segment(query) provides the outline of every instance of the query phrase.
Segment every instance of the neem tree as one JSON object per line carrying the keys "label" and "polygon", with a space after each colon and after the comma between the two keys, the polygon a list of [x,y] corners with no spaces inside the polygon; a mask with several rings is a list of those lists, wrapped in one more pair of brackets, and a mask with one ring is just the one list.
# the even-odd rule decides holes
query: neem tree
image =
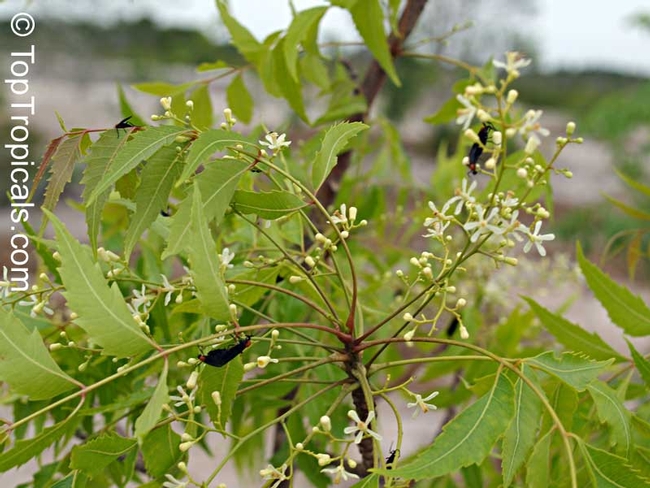
{"label": "neem tree", "polygon": [[[33,486],[224,486],[219,474],[229,462],[272,487],[290,486],[299,471],[317,488],[359,477],[358,487],[411,486],[414,480],[430,480],[418,486],[647,486],[650,445],[649,407],[628,400],[648,398],[650,365],[631,345],[629,359],[598,337],[526,298],[530,311],[511,304],[507,313],[488,297],[488,282],[505,269],[521,269],[515,251],[546,253],[543,243],[554,238],[540,229],[552,214],[551,173],[572,174],[555,166],[564,147],[577,141],[571,122],[549,158],[539,153],[541,112],[520,107],[512,83],[529,61],[514,51],[482,67],[409,51],[409,37],[426,1],[410,0],[403,6],[361,0],[331,2],[349,12],[373,59],[358,80],[345,59],[326,55],[317,43],[319,23],[331,5],[297,12],[288,28],[259,42],[230,15],[223,1],[217,3],[221,17],[245,62],[241,66],[211,65],[215,76],[179,85],[152,83],[137,87],[161,98],[162,112],[150,127],[137,117],[121,93],[124,120],[115,128],[67,130],[50,144],[41,167],[53,162],[44,208],[45,219],[56,231],[55,241],[29,230],[43,265],[36,285],[26,292],[12,292],[7,282],[0,312],[0,372],[15,419],[3,421],[1,472],[16,467],[53,446],[54,462],[42,465]],[[394,59],[406,55],[455,65],[467,75],[455,84],[453,96],[429,122],[457,121],[463,131],[457,153],[439,158],[429,190],[413,183],[397,129],[381,116],[368,115],[386,78],[399,85]],[[297,117],[315,129],[309,138],[299,141],[258,126],[241,134],[237,120],[250,121],[254,105],[242,74],[253,71],[269,95],[285,99]],[[586,260],[578,247],[578,259],[585,278],[617,324],[630,336],[649,334],[650,314],[644,304]],[[83,202],[90,246],[79,244],[52,211],[76,164],[85,164]],[[447,411],[441,433],[433,427],[430,415],[417,417],[433,441],[412,455],[403,447],[403,412]],[[213,80],[231,77],[223,123],[215,129],[209,89]],[[192,462],[193,452],[229,445],[201,477]],[[314,117],[307,108],[317,97],[322,110]],[[388,426],[397,432],[395,439],[380,435]],[[568,273],[550,275],[557,287]],[[532,284],[544,279],[533,267]]]}

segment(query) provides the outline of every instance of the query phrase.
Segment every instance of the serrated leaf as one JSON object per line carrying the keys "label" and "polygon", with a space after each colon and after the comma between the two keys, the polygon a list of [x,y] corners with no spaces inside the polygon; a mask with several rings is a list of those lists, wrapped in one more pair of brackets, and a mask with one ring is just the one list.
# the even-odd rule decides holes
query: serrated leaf
{"label": "serrated leaf", "polygon": [[155,346],[140,329],[135,322],[116,283],[109,287],[98,264],[91,260],[89,250],[78,242],[67,230],[57,217],[49,211],[43,210],[52,221],[56,232],[58,248],[62,263],[59,270],[64,285],[67,291],[63,292],[70,309],[78,315],[74,322],[85,330],[96,344],[104,348],[103,354],[115,356],[120,358],[133,356],[151,350]]}
{"label": "serrated leaf", "polygon": [[131,217],[130,223],[124,241],[124,252],[127,260],[139,239],[159,215],[160,211],[166,209],[170,193],[174,184],[181,174],[183,162],[183,153],[179,153],[172,147],[163,147],[150,158],[141,173],[141,182],[136,191],[135,199],[136,211]]}
{"label": "serrated leaf", "polygon": [[115,156],[103,177],[97,184],[88,197],[87,204],[91,203],[96,198],[111,187],[119,178],[133,169],[143,161],[151,156],[162,147],[171,144],[179,134],[188,130],[182,127],[166,126],[160,126],[158,127],[152,127],[134,133],[132,139],[128,140],[122,149]]}
{"label": "serrated leaf", "polygon": [[141,448],[146,470],[154,478],[162,477],[173,466],[183,457],[183,453],[179,450],[179,445],[181,441],[180,436],[174,432],[169,424],[167,424],[152,431],[144,438]]}
{"label": "serrated leaf", "polygon": [[207,163],[210,157],[218,151],[222,151],[229,147],[249,142],[245,137],[239,134],[219,129],[212,129],[202,133],[194,140],[190,149],[184,169],[179,180],[179,184],[190,178],[195,172],[200,165]]}
{"label": "serrated leaf", "polygon": [[264,219],[269,220],[274,220],[297,211],[307,206],[305,202],[296,195],[288,191],[276,190],[268,192],[255,192],[243,190],[237,190],[234,195],[232,202],[234,208],[244,214],[255,214]]}
{"label": "serrated leaf", "polygon": [[254,64],[258,63],[263,46],[256,40],[254,36],[233,17],[230,14],[227,7],[227,3],[223,0],[217,0],[217,7],[219,11],[220,18],[230,33],[231,41],[237,48],[240,53],[250,62]]}
{"label": "serrated leaf", "polygon": [[[221,223],[226,211],[229,207],[233,195],[241,178],[249,170],[249,165],[242,161],[231,159],[226,159],[212,162],[206,166],[205,170],[196,176],[203,202],[202,210],[208,223],[214,221],[217,226]],[[179,204],[177,211],[171,218],[170,234],[168,239],[169,243],[162,257],[163,259],[180,252],[187,247],[191,223],[192,203],[192,198],[191,194]]]}
{"label": "serrated leaf", "polygon": [[[198,394],[201,404],[205,406],[212,421],[219,428],[224,430],[230,417],[238,388],[243,378],[244,371],[241,358],[238,357],[222,367],[218,367],[204,366],[200,373]],[[221,407],[219,408],[214,402],[211,395],[216,391],[220,392],[221,399]]]}
{"label": "serrated leaf", "polygon": [[600,488],[640,488],[650,486],[650,481],[646,478],[642,477],[631,467],[626,459],[589,445],[580,439],[577,440],[588,466],[590,476],[595,487]]}
{"label": "serrated leaf", "polygon": [[367,129],[368,125],[358,122],[349,123],[345,122],[330,127],[326,132],[321,143],[321,149],[316,153],[316,157],[312,169],[312,176],[311,180],[315,190],[319,189],[337,163],[337,156],[346,146],[349,140],[363,130]]}
{"label": "serrated leaf", "polygon": [[253,114],[253,99],[243,80],[243,76],[239,73],[232,81],[229,85],[226,91],[226,96],[228,105],[238,119],[245,123],[249,123]]}
{"label": "serrated leaf", "polygon": [[213,109],[208,84],[201,84],[198,88],[193,91],[189,98],[193,103],[193,109],[191,113],[191,119],[194,126],[201,130],[205,130],[212,126],[213,122]]}
{"label": "serrated leaf", "polygon": [[21,321],[3,307],[0,307],[0,380],[8,384],[14,393],[27,396],[32,400],[47,400],[74,387],[73,379],[63,372],[50,355],[37,329],[30,333]]}
{"label": "serrated leaf", "polygon": [[149,401],[140,416],[136,419],[135,426],[135,435],[140,443],[145,435],[155,427],[160,418],[162,412],[163,406],[169,402],[167,379],[168,369],[168,362],[165,360],[161,374],[154,391]]}
{"label": "serrated leaf", "polygon": [[310,9],[302,10],[296,14],[288,28],[286,33],[284,47],[284,53],[287,70],[294,81],[299,82],[297,64],[299,51],[298,46],[311,34],[316,35],[318,30],[314,29],[314,24],[318,24],[329,7],[316,7]]}
{"label": "serrated leaf", "polygon": [[442,433],[435,439],[432,445],[420,452],[416,458],[394,470],[382,470],[381,474],[418,480],[440,476],[456,471],[462,467],[483,462],[498,439],[507,428],[514,413],[513,386],[504,374],[499,376],[491,391],[482,397],[443,427]]}
{"label": "serrated leaf", "polygon": [[607,311],[610,318],[614,324],[621,328],[628,334],[634,336],[641,336],[650,335],[650,309],[638,295],[633,295],[628,288],[618,284],[596,266],[586,259],[578,242],[577,247],[577,256],[581,269],[590,288],[596,297]]}
{"label": "serrated leaf", "polygon": [[20,440],[16,442],[13,448],[3,452],[0,458],[0,472],[5,472],[14,467],[19,466],[36,457],[51,445],[62,437],[72,435],[78,426],[80,418],[74,414],[63,421],[42,430],[40,434],[32,439]]}
{"label": "serrated leaf", "polygon": [[137,446],[137,440],[122,437],[113,433],[96,438],[81,445],[74,446],[71,453],[70,467],[73,469],[79,469],[91,477],[95,476],[102,472],[107,466],[121,456],[125,455]]}
{"label": "serrated leaf", "polygon": [[604,383],[600,382],[594,382],[586,387],[593,399],[597,410],[598,416],[601,422],[608,424],[611,434],[611,445],[616,444],[628,454],[632,441],[630,419],[630,412],[627,410],[611,388]]}
{"label": "serrated leaf", "polygon": [[365,0],[355,2],[349,9],[356,27],[368,48],[380,65],[396,86],[402,86],[395,69],[392,56],[389,47],[386,34],[384,30],[384,17],[382,8],[379,0]]}
{"label": "serrated leaf", "polygon": [[[504,487],[510,486],[516,473],[525,461],[528,453],[535,443],[536,432],[540,423],[542,401],[520,377],[515,384],[515,393],[514,398],[515,410],[513,418],[507,430],[503,441],[502,470],[504,481]],[[534,372],[527,366],[523,364],[522,371],[532,382],[536,383]]]}
{"label": "serrated leaf", "polygon": [[564,353],[558,359],[551,350],[535,357],[525,359],[526,363],[536,367],[556,377],[568,385],[581,392],[604,371],[615,360],[603,361],[596,361],[570,353]]}
{"label": "serrated leaf", "polygon": [[582,352],[595,359],[600,360],[607,360],[612,358],[616,361],[628,361],[622,356],[607,344],[600,336],[595,333],[590,333],[586,331],[579,326],[567,320],[563,317],[548,310],[530,298],[523,297],[540,320],[543,326],[562,344],[570,350]]}
{"label": "serrated leaf", "polygon": [[201,195],[198,184],[195,182],[193,189],[193,202],[191,216],[191,231],[188,235],[189,256],[191,273],[196,290],[197,297],[201,303],[203,312],[218,321],[226,321],[230,319],[229,301],[224,278],[220,268],[220,263],[216,253],[215,242],[210,232],[202,207]]}
{"label": "serrated leaf", "polygon": [[58,202],[60,196],[65,188],[66,184],[70,182],[76,164],[82,156],[80,143],[84,134],[68,137],[63,143],[61,143],[58,147],[56,152],[52,158],[53,163],[51,168],[50,175],[45,193],[43,207],[49,210],[54,210]]}
{"label": "serrated leaf", "polygon": [[551,442],[555,430],[551,429],[538,441],[532,451],[527,463],[526,478],[526,487],[533,488],[548,488],[550,485],[549,481],[550,467],[549,463]]}
{"label": "serrated leaf", "polygon": [[641,355],[630,342],[626,340],[632,356],[635,365],[641,377],[645,383],[647,388],[650,388],[650,362]]}

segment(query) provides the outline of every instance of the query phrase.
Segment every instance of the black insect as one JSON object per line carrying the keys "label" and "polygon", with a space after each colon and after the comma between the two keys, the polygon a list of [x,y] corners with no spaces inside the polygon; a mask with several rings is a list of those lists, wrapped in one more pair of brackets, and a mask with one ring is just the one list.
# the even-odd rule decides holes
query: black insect
{"label": "black insect", "polygon": [[394,449],[396,450],[391,450],[389,451],[389,455],[386,459],[387,470],[388,469],[392,469],[392,464],[394,463],[396,455],[397,454],[399,453],[399,449]]}
{"label": "black insect", "polygon": [[115,125],[116,132],[118,139],[119,137],[119,129],[124,129],[125,131],[129,128],[137,127],[128,120],[132,118],[132,115],[123,119]]}
{"label": "black insect", "polygon": [[244,336],[244,338],[239,339],[237,343],[229,347],[220,349],[214,349],[209,351],[207,355],[203,354],[204,353],[199,354],[197,358],[202,362],[211,366],[218,367],[222,367],[235,358],[251,345],[251,336]]}
{"label": "black insect", "polygon": [[448,337],[452,337],[458,328],[459,324],[459,320],[457,316],[454,316],[448,326],[446,330],[446,334]]}
{"label": "black insect", "polygon": [[468,155],[469,161],[468,165],[469,169],[469,173],[475,175],[479,173],[476,169],[479,157],[483,154],[484,147],[488,141],[489,133],[492,129],[493,132],[496,128],[489,122],[485,122],[477,134],[481,143],[475,142],[471,147]]}
{"label": "black insect", "polygon": [[171,216],[171,212],[169,207],[168,206],[166,210],[162,210],[161,209],[160,214],[165,217],[169,217]]}

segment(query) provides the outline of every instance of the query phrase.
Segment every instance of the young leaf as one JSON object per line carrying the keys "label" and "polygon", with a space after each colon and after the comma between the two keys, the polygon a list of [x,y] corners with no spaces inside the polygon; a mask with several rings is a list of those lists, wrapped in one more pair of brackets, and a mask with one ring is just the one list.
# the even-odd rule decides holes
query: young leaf
{"label": "young leaf", "polygon": [[570,350],[582,352],[595,359],[600,360],[607,360],[612,358],[616,361],[628,361],[622,356],[612,348],[595,333],[589,333],[577,325],[570,322],[560,315],[551,312],[533,300],[527,297],[523,297],[548,331],[555,336],[558,341]]}
{"label": "young leaf", "polygon": [[316,7],[310,9],[302,10],[296,14],[287,30],[284,45],[284,52],[286,67],[289,74],[295,82],[299,82],[297,65],[299,50],[297,46],[301,44],[307,37],[310,33],[317,33],[317,29],[313,28],[318,24],[329,7]]}
{"label": "young leaf", "polygon": [[526,477],[526,486],[530,488],[547,488],[551,486],[549,481],[550,465],[549,461],[551,441],[555,430],[551,429],[537,442],[527,462]]}
{"label": "young leaf", "polygon": [[253,114],[253,100],[243,80],[243,76],[239,73],[232,81],[226,90],[226,94],[228,106],[232,109],[233,113],[244,123],[249,123]]}
{"label": "young leaf", "polygon": [[89,196],[86,203],[89,204],[106,190],[110,188],[119,178],[130,171],[152,155],[162,147],[171,144],[175,140],[178,135],[187,130],[186,128],[171,126],[160,126],[158,127],[152,127],[134,133],[132,139],[128,140],[120,152],[115,157],[103,176]]}
{"label": "young leaf", "polygon": [[98,475],[111,463],[120,457],[125,455],[137,446],[136,440],[122,437],[114,433],[107,434],[80,445],[74,446],[71,453],[70,467],[73,469],[79,469],[91,477]]}
{"label": "young leaf", "polygon": [[586,461],[593,484],[597,487],[609,487],[616,488],[620,487],[629,488],[635,488],[650,487],[650,481],[646,478],[641,477],[629,464],[625,458],[617,456],[605,451],[592,446],[578,438],[578,444]]}
{"label": "young leaf", "polygon": [[417,458],[392,471],[382,470],[381,474],[417,480],[441,476],[472,464],[480,464],[486,457],[497,440],[505,431],[514,413],[513,386],[504,374],[499,376],[491,391],[461,413],[444,427],[442,433],[435,439],[433,444],[418,454]]}
{"label": "young leaf", "polygon": [[53,162],[44,198],[43,207],[53,211],[56,206],[60,196],[64,189],[66,184],[70,182],[76,164],[81,157],[81,141],[84,135],[80,134],[68,138],[60,145],[52,158]]}
{"label": "young leaf", "polygon": [[631,293],[629,289],[618,284],[596,266],[587,260],[582,251],[579,242],[577,248],[577,257],[582,271],[589,286],[596,297],[607,311],[610,318],[614,324],[620,327],[628,334],[634,336],[641,336],[650,335],[650,309],[640,297]]}
{"label": "young leaf", "polygon": [[[218,367],[205,366],[201,371],[199,379],[199,387],[197,395],[202,405],[204,405],[213,423],[220,429],[225,429],[227,423],[231,415],[233,403],[235,399],[238,387],[242,380],[244,371],[241,358],[238,357],[222,367]],[[216,391],[220,392],[221,404],[220,409],[215,403],[212,397],[212,393]]]}
{"label": "young leaf", "polygon": [[73,379],[62,371],[49,354],[37,329],[30,333],[19,319],[3,307],[0,307],[0,361],[0,380],[11,386],[12,393],[28,396],[32,400],[47,400],[74,387]]}
{"label": "young leaf", "polygon": [[634,363],[641,377],[645,383],[647,388],[650,388],[650,362],[641,355],[634,347],[629,341],[627,341]]}
{"label": "young leaf", "polygon": [[43,210],[51,220],[56,232],[59,252],[62,264],[59,270],[66,291],[63,293],[68,302],[68,306],[79,316],[74,322],[85,330],[94,341],[104,349],[103,353],[121,358],[133,356],[150,350],[154,345],[138,327],[128,309],[117,284],[109,287],[99,266],[91,260],[88,250],[72,237],[64,226],[53,213]]}
{"label": "young leaf", "polygon": [[215,249],[215,244],[203,212],[199,185],[195,182],[193,189],[193,203],[191,215],[191,231],[188,235],[189,257],[191,265],[191,270],[197,296],[202,305],[203,312],[218,321],[227,321],[230,317],[229,301],[225,283]]}
{"label": "young leaf", "polygon": [[274,220],[297,211],[307,206],[306,203],[293,193],[286,191],[275,190],[268,192],[254,192],[243,190],[236,190],[232,201],[234,208],[244,214],[255,214],[264,219],[269,220]]}
{"label": "young leaf", "polygon": [[[541,414],[541,399],[519,378],[515,385],[515,412],[511,423],[507,430],[503,441],[502,470],[504,481],[504,488],[510,486],[516,473],[524,462],[528,453],[535,443],[535,437]],[[535,374],[524,364],[521,371],[535,383]]]}
{"label": "young leaf", "polygon": [[322,141],[320,150],[317,152],[315,161],[312,170],[312,183],[315,190],[318,190],[337,163],[337,156],[345,147],[350,139],[359,133],[359,132],[368,128],[365,124],[358,122],[348,123],[344,123],[336,124],[328,129]]}
{"label": "young leaf", "polygon": [[141,448],[146,470],[151,476],[156,478],[161,477],[181,459],[183,455],[179,448],[181,440],[179,435],[174,432],[169,424],[167,424],[152,431],[144,438]]}
{"label": "young leaf", "polygon": [[165,360],[162,372],[151,398],[140,416],[136,419],[135,426],[135,435],[140,443],[145,435],[155,427],[160,418],[163,406],[169,402],[167,379],[168,369],[168,362]]}
{"label": "young leaf", "polygon": [[626,455],[629,451],[632,441],[631,436],[630,413],[618,398],[613,390],[603,382],[594,382],[586,387],[594,401],[600,421],[608,424],[611,434],[611,445],[617,445],[625,451]]}
{"label": "young leaf", "polygon": [[535,357],[525,359],[525,362],[550,374],[556,377],[568,385],[579,391],[583,391],[587,385],[596,379],[615,360],[603,361],[594,361],[584,357],[569,353],[564,353],[558,359],[551,350]]}

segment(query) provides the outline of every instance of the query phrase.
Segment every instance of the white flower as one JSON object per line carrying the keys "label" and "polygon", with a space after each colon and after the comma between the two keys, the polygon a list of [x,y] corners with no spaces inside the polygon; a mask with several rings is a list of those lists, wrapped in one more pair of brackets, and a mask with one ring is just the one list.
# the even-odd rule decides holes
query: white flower
{"label": "white flower", "polygon": [[475,179],[467,189],[467,179],[463,178],[461,185],[461,189],[456,189],[456,195],[449,200],[443,207],[443,213],[446,208],[450,207],[456,202],[458,202],[453,214],[457,215],[461,212],[463,207],[466,202],[473,203],[475,202],[475,198],[471,194],[477,186],[477,182]]}
{"label": "white flower", "polygon": [[354,473],[349,472],[345,471],[342,463],[338,467],[334,468],[325,468],[320,471],[324,473],[334,474],[334,484],[340,484],[341,480],[347,481],[350,478],[358,479],[360,477]]}
{"label": "white flower", "polygon": [[539,121],[544,111],[541,110],[528,110],[524,117],[524,122],[521,128],[519,128],[519,133],[523,135],[534,133],[536,133],[544,137],[548,136],[551,132],[547,129],[542,127]]}
{"label": "white flower", "polygon": [[270,488],[274,488],[278,486],[282,481],[290,479],[285,473],[287,470],[287,465],[285,462],[281,467],[277,468],[269,464],[265,469],[260,470],[260,475],[263,479],[272,480],[278,480],[272,484]]}
{"label": "white flower", "polygon": [[168,111],[171,110],[172,97],[164,97],[160,99],[161,106],[162,106],[164,110]]}
{"label": "white flower", "polygon": [[279,360],[275,358],[271,358],[270,356],[259,356],[257,359],[257,366],[262,369],[266,367],[269,363],[277,363],[280,361]]}
{"label": "white flower", "polygon": [[378,441],[382,439],[381,435],[373,431],[369,427],[370,423],[375,419],[375,411],[370,411],[365,422],[361,421],[356,411],[350,410],[348,413],[348,417],[354,421],[356,425],[351,427],[347,427],[343,430],[345,434],[351,434],[357,432],[354,443],[359,444],[365,433],[373,437]]}
{"label": "white flower", "polygon": [[233,268],[231,262],[236,255],[227,248],[223,249],[222,253],[218,255],[220,263],[222,270]]}
{"label": "white flower", "polygon": [[266,141],[258,141],[260,145],[268,147],[271,150],[275,152],[282,150],[283,147],[288,147],[291,143],[291,141],[285,141],[286,134],[279,135],[275,132],[268,132],[265,137]]}
{"label": "white flower", "polygon": [[169,474],[165,474],[165,476],[168,480],[161,485],[165,488],[184,488],[188,486],[189,481],[182,482],[171,475]]}
{"label": "white flower", "polygon": [[330,221],[334,224],[340,224],[338,223],[344,224],[348,223],[347,212],[347,207],[345,203],[341,204],[340,209],[334,212],[334,214],[330,217]]}
{"label": "white flower", "polygon": [[542,221],[537,221],[533,233],[528,230],[527,235],[530,241],[525,244],[524,249],[525,253],[529,252],[533,244],[535,245],[538,252],[541,256],[546,256],[546,251],[541,243],[544,241],[549,241],[555,238],[555,234],[550,234],[538,235],[541,228]]}
{"label": "white flower", "polygon": [[407,403],[407,408],[419,407],[419,409],[416,408],[412,417],[412,418],[416,418],[420,411],[426,413],[431,410],[437,410],[437,406],[425,402],[429,401],[436,397],[439,393],[437,390],[430,394],[430,395],[423,399],[420,394],[415,394],[415,402]]}
{"label": "white flower", "polygon": [[146,294],[146,289],[144,283],[139,291],[135,289],[133,291],[134,298],[126,306],[135,314],[140,314],[140,306],[145,305],[144,313],[146,313],[146,306],[150,304],[151,299]]}
{"label": "white flower", "polygon": [[443,239],[444,237],[444,233],[450,223],[446,221],[443,225],[440,221],[434,221],[428,226],[427,233],[422,236],[426,238],[432,237],[430,238]]}
{"label": "white flower", "polygon": [[163,282],[163,286],[160,291],[163,292],[167,292],[165,296],[164,305],[166,306],[170,303],[172,296],[172,295],[175,290],[175,289],[170,283],[165,275],[161,274],[161,275]]}
{"label": "white flower", "polygon": [[485,209],[479,203],[475,207],[477,216],[476,220],[468,222],[463,225],[463,228],[468,232],[476,229],[470,238],[470,242],[476,242],[480,235],[490,232],[497,234],[501,234],[505,231],[498,226],[490,223],[497,216],[498,210],[496,207],[492,208],[487,217],[485,215]]}
{"label": "white flower", "polygon": [[179,407],[183,405],[188,405],[188,406],[192,405],[194,400],[195,394],[197,390],[193,389],[189,395],[185,391],[181,385],[177,386],[177,390],[181,396],[172,395],[169,397],[171,401],[175,401],[174,406]]}
{"label": "white flower", "polygon": [[528,66],[532,60],[524,58],[522,54],[516,51],[510,51],[506,53],[506,62],[504,63],[500,61],[493,60],[493,64],[495,67],[505,69],[508,74],[518,78],[519,74],[519,69]]}
{"label": "white flower", "polygon": [[455,97],[465,108],[460,109],[459,108],[457,112],[459,116],[457,117],[456,122],[458,125],[463,124],[463,130],[466,130],[470,126],[475,115],[476,115],[477,109],[467,98],[460,94]]}

